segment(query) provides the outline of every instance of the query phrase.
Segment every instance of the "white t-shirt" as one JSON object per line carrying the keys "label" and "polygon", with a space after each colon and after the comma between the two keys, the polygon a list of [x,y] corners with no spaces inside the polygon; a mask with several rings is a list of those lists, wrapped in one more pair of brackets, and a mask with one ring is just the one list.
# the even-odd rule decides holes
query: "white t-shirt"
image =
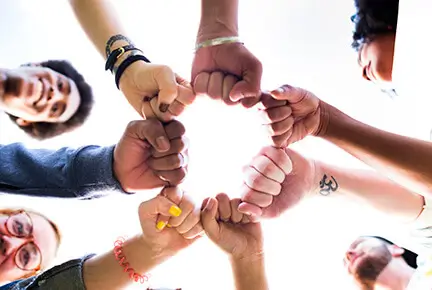
{"label": "white t-shirt", "polygon": [[407,288],[407,290],[432,290],[432,200],[425,199],[425,203],[424,208],[421,214],[418,218],[413,224],[412,236],[415,241],[420,245],[421,245],[424,251],[419,253],[417,260],[418,267],[413,275]]}
{"label": "white t-shirt", "polygon": [[[432,126],[432,116],[429,111],[432,106],[432,92],[430,86],[432,75],[432,57],[431,48],[432,40],[430,33],[432,25],[428,20],[432,14],[432,0],[399,0],[398,28],[397,28],[394,60],[392,77],[397,91],[401,96],[410,106],[414,104],[416,113],[414,117],[419,125],[424,127],[429,130]],[[420,216],[414,224],[413,237],[423,248],[425,252],[420,252],[417,261],[418,267],[409,283],[408,290],[432,290],[432,200],[426,200],[425,208]],[[423,128],[419,128],[419,132],[423,132]]]}

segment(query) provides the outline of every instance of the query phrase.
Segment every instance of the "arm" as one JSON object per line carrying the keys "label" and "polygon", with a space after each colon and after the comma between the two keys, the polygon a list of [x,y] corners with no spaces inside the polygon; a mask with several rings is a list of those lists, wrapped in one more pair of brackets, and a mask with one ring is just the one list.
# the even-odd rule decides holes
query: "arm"
{"label": "arm", "polygon": [[58,150],[32,149],[28,149],[19,143],[5,145],[0,145],[0,191],[16,194],[23,194],[39,196],[89,198],[91,192],[104,189],[115,189],[120,190],[121,188],[113,174],[112,163],[113,165],[113,151],[114,147],[109,147],[87,146],[79,149],[63,148]]}
{"label": "arm", "polygon": [[336,195],[342,195],[350,198],[357,199],[380,211],[400,218],[406,221],[412,221],[416,219],[422,211],[424,204],[424,197],[403,187],[374,171],[341,168],[316,161],[315,164],[315,192],[326,196],[327,194]]}
{"label": "arm", "polygon": [[[114,42],[110,48],[111,51],[120,47],[131,44],[131,42],[127,37],[127,35],[118,18],[112,6],[109,1],[97,0],[69,0],[70,4],[80,24],[87,35],[101,55],[107,60],[106,49],[107,42],[113,35],[121,35],[124,37]],[[116,61],[117,65],[121,63],[127,56],[137,52],[135,51],[128,51]]]}
{"label": "arm", "polygon": [[197,43],[200,43],[206,40],[222,37],[233,36],[238,36],[238,0],[201,0],[201,19],[197,37]]}
{"label": "arm", "polygon": [[[86,290],[113,289],[123,289],[134,280],[129,277],[129,273],[124,271],[124,267],[120,265],[115,256],[113,251],[104,254],[90,259],[84,264],[83,271],[83,278]],[[141,276],[166,260],[171,256],[162,251],[155,251],[146,243],[144,241],[141,236],[139,236],[126,241],[123,246],[123,254],[133,270]]]}
{"label": "arm", "polygon": [[331,106],[327,105],[323,108],[322,117],[322,127],[319,136],[333,143],[349,153],[395,181],[432,199],[432,143],[398,135],[380,130],[353,119]]}
{"label": "arm", "polygon": [[251,289],[258,290],[268,290],[269,288],[267,282],[265,271],[265,266],[264,259],[265,258],[261,257],[252,261],[248,260],[230,259],[230,261],[233,273],[235,285],[235,290],[247,290]]}
{"label": "arm", "polygon": [[[4,289],[11,290],[40,289],[39,290],[59,289],[66,290],[98,290],[102,289],[111,290],[123,289],[135,281],[129,277],[129,273],[124,271],[124,267],[118,262],[112,249],[108,252],[98,256],[92,255],[79,259],[68,261],[60,265],[46,271],[40,275],[6,285]],[[152,269],[153,267],[169,258],[167,255],[154,251],[144,243],[141,237],[136,237],[126,241],[123,245],[123,253],[132,268],[141,275]]]}

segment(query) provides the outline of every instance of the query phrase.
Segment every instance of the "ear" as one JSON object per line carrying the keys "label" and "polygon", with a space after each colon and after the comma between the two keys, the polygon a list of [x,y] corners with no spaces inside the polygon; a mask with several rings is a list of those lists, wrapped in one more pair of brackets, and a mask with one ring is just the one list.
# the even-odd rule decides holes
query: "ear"
{"label": "ear", "polygon": [[26,127],[32,124],[33,122],[28,121],[21,118],[20,118],[16,119],[16,121],[17,125],[22,127]]}
{"label": "ear", "polygon": [[393,257],[398,257],[402,256],[402,254],[406,251],[403,248],[399,247],[396,245],[390,245],[389,248],[389,250]]}

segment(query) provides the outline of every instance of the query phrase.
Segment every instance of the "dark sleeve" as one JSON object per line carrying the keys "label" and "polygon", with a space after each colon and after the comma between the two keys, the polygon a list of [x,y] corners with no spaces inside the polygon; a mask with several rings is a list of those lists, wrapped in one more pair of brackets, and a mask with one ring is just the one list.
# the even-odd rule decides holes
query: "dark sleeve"
{"label": "dark sleeve", "polygon": [[20,142],[7,145],[0,145],[0,191],[7,193],[49,197],[76,198],[76,197],[85,199],[97,197],[93,192],[104,190],[115,190],[123,192],[118,182],[113,174],[113,154],[114,146],[107,147],[91,146],[86,146],[78,149],[74,149],[65,147],[58,150],[36,149],[27,149]]}
{"label": "dark sleeve", "polygon": [[60,265],[54,267],[36,276],[21,280],[2,286],[0,290],[28,290],[32,289],[45,290],[84,290],[86,289],[83,278],[83,262],[96,255],[92,254],[78,259],[68,261]]}

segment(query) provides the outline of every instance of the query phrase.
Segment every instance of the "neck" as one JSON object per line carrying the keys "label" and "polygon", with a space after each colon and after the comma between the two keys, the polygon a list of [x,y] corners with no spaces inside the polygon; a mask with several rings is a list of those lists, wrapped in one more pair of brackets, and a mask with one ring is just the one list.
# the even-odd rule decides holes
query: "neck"
{"label": "neck", "polygon": [[[415,270],[409,266],[403,261],[396,260],[390,263],[386,268],[379,276],[375,285],[375,289],[386,290],[402,290],[406,289],[413,274]],[[399,273],[396,277],[394,273]]]}

